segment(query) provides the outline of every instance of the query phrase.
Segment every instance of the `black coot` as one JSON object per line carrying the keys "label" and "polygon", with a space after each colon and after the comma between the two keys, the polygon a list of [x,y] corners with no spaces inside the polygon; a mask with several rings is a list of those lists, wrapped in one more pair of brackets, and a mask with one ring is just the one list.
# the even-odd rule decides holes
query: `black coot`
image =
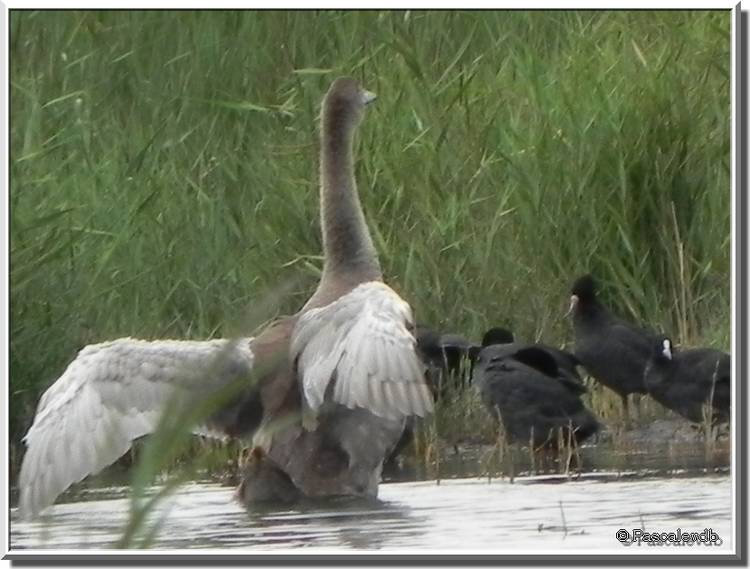
{"label": "black coot", "polygon": [[572,434],[576,441],[581,442],[599,430],[599,424],[596,418],[583,404],[579,396],[586,390],[581,385],[564,377],[554,358],[548,352],[535,346],[519,347],[514,344],[484,346],[477,356],[473,373],[473,383],[479,391],[483,401],[493,415],[500,416],[508,442],[533,443],[535,448],[556,445],[561,429],[565,440]]}
{"label": "black coot", "polygon": [[653,333],[633,325],[614,316],[599,301],[596,294],[596,285],[592,275],[586,275],[576,280],[572,288],[570,311],[573,315],[573,324],[575,336],[575,355],[588,373],[601,383],[614,391],[621,397],[626,421],[630,421],[627,396],[632,393],[647,393],[643,378],[644,372],[652,351],[651,347],[656,337]]}
{"label": "black coot", "polygon": [[693,422],[704,422],[704,406],[710,406],[714,421],[719,422],[727,422],[730,417],[730,390],[731,360],[729,354],[715,349],[705,348],[697,348],[676,351],[668,337],[663,336],[654,341],[652,357],[646,369],[645,381],[648,391],[658,402]]}

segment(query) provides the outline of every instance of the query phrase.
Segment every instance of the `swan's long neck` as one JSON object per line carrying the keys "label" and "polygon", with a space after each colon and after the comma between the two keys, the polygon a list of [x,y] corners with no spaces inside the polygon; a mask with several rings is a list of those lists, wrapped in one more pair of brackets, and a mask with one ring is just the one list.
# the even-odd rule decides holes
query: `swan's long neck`
{"label": "swan's long neck", "polygon": [[321,187],[320,191],[322,236],[325,259],[320,288],[326,286],[332,279],[362,282],[381,279],[382,275],[377,255],[364,216],[358,195],[354,173],[353,147],[355,126],[343,109],[326,109],[323,114],[321,138]]}

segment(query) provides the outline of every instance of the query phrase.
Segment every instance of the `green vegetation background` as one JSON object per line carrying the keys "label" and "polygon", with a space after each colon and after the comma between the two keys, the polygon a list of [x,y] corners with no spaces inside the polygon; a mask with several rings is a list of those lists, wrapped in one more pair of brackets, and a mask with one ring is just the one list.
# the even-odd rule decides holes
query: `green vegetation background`
{"label": "green vegetation background", "polygon": [[317,120],[319,101],[333,77],[351,73],[380,96],[361,128],[357,152],[360,193],[388,281],[412,304],[420,322],[478,338],[488,325],[507,324],[521,337],[563,345],[573,338],[564,314],[573,277],[590,270],[602,281],[604,300],[625,316],[671,333],[677,341],[730,348],[730,12],[21,12],[11,12],[10,363],[10,420],[14,465],[39,396],[84,345],[123,336],[200,339],[243,332],[244,317],[283,282],[294,283],[281,308],[293,313],[312,291],[321,267],[317,198]]}

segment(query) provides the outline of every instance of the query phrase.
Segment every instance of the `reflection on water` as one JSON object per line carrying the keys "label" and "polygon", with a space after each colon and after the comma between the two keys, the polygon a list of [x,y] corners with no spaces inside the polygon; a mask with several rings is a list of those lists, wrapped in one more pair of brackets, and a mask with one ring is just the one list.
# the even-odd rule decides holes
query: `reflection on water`
{"label": "reflection on water", "polygon": [[[234,500],[233,489],[209,483],[195,483],[184,486],[160,506],[155,518],[162,520],[153,548],[242,548],[257,552],[282,548],[329,547],[352,549],[389,550],[403,549],[429,551],[452,549],[493,551],[498,553],[565,549],[621,551],[625,548],[614,539],[617,529],[656,531],[700,531],[709,527],[723,539],[723,546],[710,549],[727,551],[731,546],[731,488],[728,476],[660,478],[634,478],[602,474],[580,476],[576,481],[557,476],[517,478],[513,481],[470,479],[381,484],[380,500],[313,503],[282,510],[248,513]],[[11,512],[11,549],[114,548],[127,518],[129,502],[120,489],[114,489],[114,499],[105,489],[93,492],[89,501],[59,504],[49,509],[39,522],[20,522],[15,509]]]}

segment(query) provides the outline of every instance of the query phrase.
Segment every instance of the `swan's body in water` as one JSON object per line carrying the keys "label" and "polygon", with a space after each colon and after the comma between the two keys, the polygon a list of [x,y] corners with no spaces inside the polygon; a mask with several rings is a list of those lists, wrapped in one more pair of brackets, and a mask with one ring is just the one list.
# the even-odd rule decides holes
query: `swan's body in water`
{"label": "swan's body in water", "polygon": [[[33,424],[25,438],[28,448],[20,474],[20,508],[27,517],[37,514],[69,486],[115,461],[130,448],[133,440],[154,431],[162,414],[180,405],[193,405],[228,387],[243,386],[237,395],[194,430],[199,433],[254,439],[256,462],[243,473],[251,477],[269,468],[281,471],[267,480],[291,481],[302,496],[376,495],[383,461],[400,438],[406,417],[430,413],[432,400],[415,347],[414,322],[409,305],[383,282],[380,266],[360,205],[353,173],[353,137],[367,103],[374,98],[349,77],[335,80],[323,101],[321,125],[321,215],[325,261],[317,291],[297,314],[280,319],[253,338],[199,342],[162,341],[146,342],[127,338],[86,347],[42,397]],[[247,499],[276,494],[252,490],[246,484],[239,494]]]}

